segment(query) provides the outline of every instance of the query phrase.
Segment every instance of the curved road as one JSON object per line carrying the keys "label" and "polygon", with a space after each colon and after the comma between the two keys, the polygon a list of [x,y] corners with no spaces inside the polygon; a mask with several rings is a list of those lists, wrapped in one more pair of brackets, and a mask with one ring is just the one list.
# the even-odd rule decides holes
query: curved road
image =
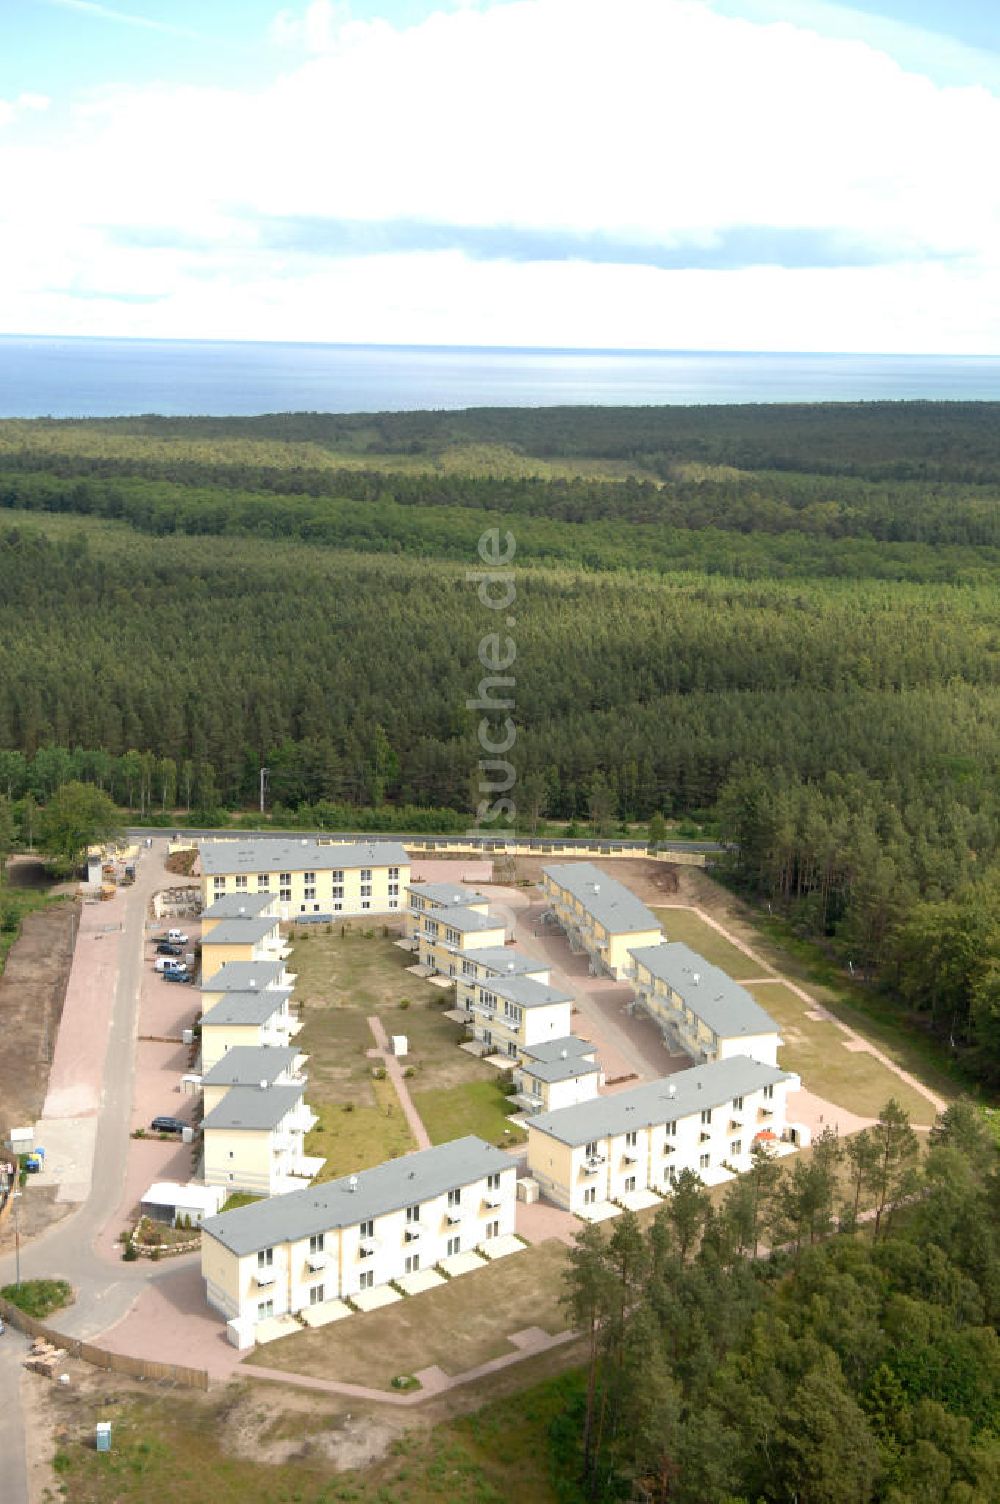
{"label": "curved road", "polygon": [[[166,848],[158,841],[151,850],[141,850],[135,884],[127,893],[125,918],[118,942],[117,980],[103,1072],[92,1179],[88,1196],[79,1209],[21,1249],[21,1278],[60,1277],[68,1279],[77,1292],[76,1304],[52,1316],[50,1325],[69,1336],[90,1339],[123,1317],[148,1282],[163,1278],[198,1256],[174,1259],[165,1264],[110,1262],[93,1251],[94,1238],[117,1212],[123,1192],[128,1151],[146,908],[153,893],[165,884],[161,860]],[[19,1387],[23,1340],[9,1329],[0,1340],[0,1496],[5,1504],[27,1504]],[[0,1286],[15,1281],[15,1257],[13,1253],[0,1256]]]}

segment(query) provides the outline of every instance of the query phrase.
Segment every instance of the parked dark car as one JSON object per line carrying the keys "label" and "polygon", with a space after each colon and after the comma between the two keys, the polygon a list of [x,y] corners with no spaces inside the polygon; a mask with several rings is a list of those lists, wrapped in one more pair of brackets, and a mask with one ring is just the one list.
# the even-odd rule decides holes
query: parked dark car
{"label": "parked dark car", "polygon": [[187,1125],[180,1119],[170,1116],[157,1116],[152,1120],[151,1127],[153,1131],[181,1134]]}
{"label": "parked dark car", "polygon": [[168,942],[159,942],[155,948],[155,954],[160,955],[178,957],[183,954],[182,947]]}
{"label": "parked dark car", "polygon": [[163,979],[170,982],[185,984],[193,984],[194,978],[190,972],[186,971],[176,971],[166,971],[162,973]]}

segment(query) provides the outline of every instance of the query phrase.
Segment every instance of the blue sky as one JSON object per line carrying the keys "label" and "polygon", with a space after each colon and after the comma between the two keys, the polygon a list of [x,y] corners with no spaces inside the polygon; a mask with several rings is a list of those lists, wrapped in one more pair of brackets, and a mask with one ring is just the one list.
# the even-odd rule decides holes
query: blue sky
{"label": "blue sky", "polygon": [[994,164],[1000,147],[1000,4],[991,0],[627,0],[300,0],[21,0],[0,8],[0,332],[663,348],[903,350],[1000,353],[1000,196]]}

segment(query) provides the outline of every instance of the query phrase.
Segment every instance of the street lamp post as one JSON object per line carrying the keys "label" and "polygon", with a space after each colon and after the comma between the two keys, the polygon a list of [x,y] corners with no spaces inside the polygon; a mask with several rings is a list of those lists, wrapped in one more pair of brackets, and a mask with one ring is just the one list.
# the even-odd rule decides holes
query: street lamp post
{"label": "street lamp post", "polygon": [[14,1189],[12,1193],[13,1197],[13,1206],[15,1241],[15,1287],[20,1288],[20,1245],[19,1222],[19,1203],[22,1194],[20,1190]]}
{"label": "street lamp post", "polygon": [[260,814],[264,813],[266,780],[271,770],[265,767],[261,767],[260,772],[260,791],[259,800]]}

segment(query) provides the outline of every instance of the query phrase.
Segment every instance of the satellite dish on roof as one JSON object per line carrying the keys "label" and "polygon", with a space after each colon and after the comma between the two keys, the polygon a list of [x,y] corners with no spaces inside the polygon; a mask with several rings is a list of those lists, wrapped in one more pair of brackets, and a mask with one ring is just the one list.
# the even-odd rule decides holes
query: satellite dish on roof
{"label": "satellite dish on roof", "polygon": [[676,1097],[676,1088],[675,1083],[671,1082],[668,1087],[668,1096],[672,1099]]}
{"label": "satellite dish on roof", "polygon": [[266,1090],[269,1082],[265,1079],[260,1079],[260,1090]]}
{"label": "satellite dish on roof", "polygon": [[560,1058],[564,1060],[568,1060],[568,1050],[564,1047],[561,1052]]}
{"label": "satellite dish on roof", "polygon": [[696,972],[692,974],[693,984],[697,986],[700,982],[700,974]]}
{"label": "satellite dish on roof", "polygon": [[352,1174],[349,1179],[348,1186],[351,1193],[356,1192],[359,1183],[357,1174]]}

